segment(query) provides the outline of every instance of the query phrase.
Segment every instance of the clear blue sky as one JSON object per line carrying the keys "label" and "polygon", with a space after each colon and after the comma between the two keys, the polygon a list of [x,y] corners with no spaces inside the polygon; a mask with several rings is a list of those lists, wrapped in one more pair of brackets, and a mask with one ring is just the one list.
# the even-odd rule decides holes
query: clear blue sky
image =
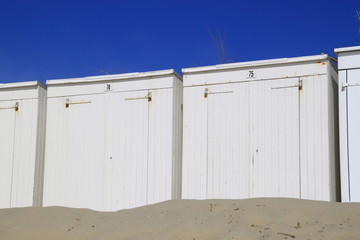
{"label": "clear blue sky", "polygon": [[334,56],[333,48],[360,45],[360,22],[357,18],[356,11],[360,11],[360,0],[342,1],[290,1],[224,1],[79,1],[74,0],[52,1],[8,1],[0,0],[0,83],[37,80],[44,82],[49,79],[67,78],[109,74],[158,70],[173,68],[180,73],[181,68],[218,64],[216,49],[209,34],[209,28],[214,34],[220,31],[225,38],[225,45],[229,58],[236,62],[286,57],[292,57],[327,53]]}

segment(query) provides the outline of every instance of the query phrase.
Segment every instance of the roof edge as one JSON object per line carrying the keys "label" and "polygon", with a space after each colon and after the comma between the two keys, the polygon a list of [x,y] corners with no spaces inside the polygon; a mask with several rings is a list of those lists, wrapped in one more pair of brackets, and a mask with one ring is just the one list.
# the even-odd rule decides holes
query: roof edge
{"label": "roof edge", "polygon": [[40,86],[46,89],[46,86],[40,82],[38,81],[26,81],[24,82],[5,83],[0,83],[0,89],[14,88],[27,87]]}
{"label": "roof edge", "polygon": [[175,75],[181,79],[180,75],[173,69],[169,69],[165,70],[156,71],[144,72],[138,72],[130,73],[118,74],[108,75],[92,76],[80,78],[57,79],[52,80],[48,80],[46,81],[47,85],[67,84],[84,83],[94,82],[101,81],[107,81],[118,80],[133,79],[145,77],[165,76],[168,75]]}
{"label": "roof edge", "polygon": [[360,46],[352,46],[352,47],[336,48],[334,50],[335,53],[349,52],[354,51],[360,51]]}
{"label": "roof edge", "polygon": [[201,72],[218,70],[225,69],[234,69],[250,67],[255,66],[261,66],[274,65],[290,63],[305,62],[317,61],[327,59],[330,57],[326,54],[322,54],[320,55],[308,56],[289,58],[282,58],[265,60],[253,61],[241,62],[235,63],[221,64],[201,67],[189,68],[183,68],[182,71],[184,73],[190,73]]}

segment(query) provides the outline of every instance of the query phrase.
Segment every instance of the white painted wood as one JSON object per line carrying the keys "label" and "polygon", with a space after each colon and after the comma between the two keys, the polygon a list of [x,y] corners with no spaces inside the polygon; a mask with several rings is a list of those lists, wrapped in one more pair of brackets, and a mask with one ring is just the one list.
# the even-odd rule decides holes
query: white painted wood
{"label": "white painted wood", "polygon": [[0,126],[1,138],[0,150],[1,154],[0,181],[0,187],[1,191],[0,198],[0,208],[11,207],[12,178],[14,146],[14,141],[15,133],[14,135],[15,127],[15,111],[12,107],[17,102],[13,101],[2,101],[0,104],[0,118],[1,122]]}
{"label": "white painted wood", "polygon": [[359,138],[360,129],[358,125],[360,117],[358,103],[359,103],[360,83],[360,47],[354,47],[335,49],[339,59],[339,86],[341,86],[338,91],[339,101],[339,112],[340,134],[340,155],[341,177],[341,197],[343,202],[360,202],[360,191],[358,186],[360,181],[359,173],[360,166],[359,162],[360,155],[359,148],[360,136]]}
{"label": "white painted wood", "polygon": [[[356,86],[352,87],[347,87],[347,103],[348,137],[348,153],[349,183],[350,197],[350,201],[355,202],[360,202],[360,192],[359,188],[360,178],[360,140],[360,125],[359,127],[360,119],[359,103],[360,99],[360,86]],[[360,69],[354,70],[347,70],[347,82],[351,84],[351,83],[360,82]]]}
{"label": "white painted wood", "polygon": [[39,93],[38,89],[43,88],[41,89],[46,89],[46,87],[40,83],[36,81],[31,81],[29,82],[20,82],[12,83],[0,84],[0,92],[1,90],[0,100],[6,101],[11,100],[32,99],[38,98]]}
{"label": "white painted wood", "polygon": [[43,177],[43,159],[44,147],[43,142],[45,135],[44,128],[45,120],[46,90],[39,82],[26,82],[22,83],[2,84],[0,88],[0,151],[1,155],[0,174],[0,208],[36,206],[41,206]]}
{"label": "white painted wood", "polygon": [[48,97],[59,97],[64,96],[65,93],[68,96],[73,96],[103,93],[107,91],[108,84],[110,84],[111,91],[113,92],[132,91],[154,89],[169,88],[173,88],[173,83],[171,80],[172,76],[162,76],[158,78],[146,78],[125,80],[123,79],[120,81],[113,80],[113,82],[109,81],[92,82],[86,83],[87,82],[82,82],[71,84],[54,84],[51,82],[57,80],[51,80],[47,81],[48,85],[50,86],[48,92]]}
{"label": "white painted wood", "polygon": [[207,178],[207,198],[215,198],[220,195],[231,198],[232,192],[231,190],[235,180],[232,174],[233,154],[234,148],[232,139],[234,133],[232,128],[234,119],[231,116],[234,105],[231,103],[237,100],[234,96],[234,87],[230,85],[221,85],[208,88],[206,100],[207,102],[207,123],[208,121],[207,129]]}
{"label": "white painted wood", "polygon": [[188,199],[227,198],[270,197],[289,197],[333,201],[337,199],[335,164],[338,160],[333,150],[339,142],[334,134],[336,121],[333,106],[335,102],[332,92],[338,87],[332,77],[333,71],[327,56],[296,58],[298,60],[274,61],[262,65],[258,63],[231,64],[212,67],[204,67],[184,70],[184,128],[183,151],[183,176],[182,197]]}
{"label": "white painted wood", "polygon": [[289,58],[283,58],[264,60],[253,61],[232,63],[222,64],[221,64],[210,66],[200,67],[188,68],[182,69],[183,73],[197,73],[201,72],[214,71],[226,69],[231,70],[242,68],[253,67],[258,66],[262,68],[270,66],[271,67],[273,67],[279,65],[284,65],[288,64],[290,67],[290,64],[294,66],[305,62],[311,62],[327,60],[328,58],[327,54],[323,54],[321,55],[309,56]]}
{"label": "white painted wood", "polygon": [[112,204],[110,209],[138,207],[147,203],[148,174],[147,172],[149,159],[148,158],[148,137],[149,127],[148,116],[149,114],[148,91],[135,91],[131,92],[111,93],[111,107],[110,114],[113,114],[110,118],[111,123],[109,133],[111,137],[109,141],[111,147],[108,170],[108,177],[110,181],[108,187],[111,193],[108,198]]}
{"label": "white painted wood", "polygon": [[291,197],[300,198],[300,172],[299,141],[300,137],[299,128],[299,90],[295,87],[288,88],[288,86],[293,86],[299,83],[299,78],[294,78],[290,79],[282,79],[250,83],[250,101],[252,104],[250,116],[252,124],[250,134],[252,141],[251,158],[253,171],[253,197]]}
{"label": "white painted wood", "polygon": [[321,200],[326,199],[335,200],[334,192],[335,184],[332,180],[336,178],[335,171],[332,166],[335,162],[336,157],[334,150],[338,145],[330,141],[334,136],[331,134],[335,129],[330,118],[334,118],[332,110],[334,100],[329,99],[332,94],[329,88],[331,81],[328,76],[310,76],[302,79],[304,84],[303,89],[300,95],[301,116],[300,125],[301,133],[304,137],[301,138],[301,151],[300,155],[303,157],[301,162],[302,196],[308,199]]}
{"label": "white painted wood", "polygon": [[[59,205],[79,208],[84,207],[89,208],[96,207],[102,203],[103,189],[104,180],[102,175],[96,173],[104,171],[105,154],[107,143],[104,129],[105,125],[105,114],[106,103],[104,94],[88,95],[74,97],[48,98],[46,147],[45,160],[44,201],[44,206],[48,206],[52,201]],[[82,104],[70,104],[67,108],[66,105],[67,100],[73,103],[80,102],[89,102]]]}
{"label": "white painted wood", "polygon": [[[182,83],[178,76],[171,70],[155,74],[128,75],[110,79],[106,76],[81,80],[61,80],[48,81],[51,95],[48,102],[48,119],[46,145],[45,188],[44,189],[44,206],[58,205],[62,206],[88,208],[105,211],[111,211],[136,207],[176,198],[180,195],[180,191],[181,129],[181,101],[180,94]],[[67,109],[66,103],[70,104]]]}
{"label": "white painted wood", "polygon": [[187,198],[203,199],[207,199],[207,123],[207,102],[204,97],[205,87],[190,87],[184,89],[184,121],[183,144],[182,181],[182,198],[189,199]]}
{"label": "white painted wood", "polygon": [[[272,64],[260,64],[264,61],[246,62],[239,65],[237,63],[233,64],[225,64],[220,67],[215,66],[184,69],[183,70],[184,87],[190,86],[203,85],[219,84],[252,81],[287,78],[296,77],[309,76],[323,74],[328,74],[325,62],[328,62],[328,57],[327,54],[310,57],[290,58],[283,61],[276,61]],[[248,77],[253,71],[254,77],[250,78]]]}
{"label": "white painted wood", "polygon": [[[48,97],[58,97],[66,94],[67,96],[74,95],[90,94],[103,93],[109,86],[111,91],[115,92],[122,91],[130,91],[154,89],[167,88],[173,87],[173,82],[168,79],[174,77],[177,79],[181,79],[177,73],[172,69],[169,70],[155,71],[151,72],[119,74],[88,77],[52,80],[47,80],[47,85],[51,86],[48,93]],[[150,81],[142,81],[144,80],[152,80]]]}
{"label": "white painted wood", "polygon": [[341,48],[335,49],[335,51],[338,55],[338,66],[339,70],[346,70],[355,68],[359,68],[360,62],[360,57],[359,53],[360,51],[360,47],[358,46],[354,47],[344,48]]}
{"label": "white painted wood", "polygon": [[350,202],[349,174],[349,170],[348,151],[348,127],[347,120],[348,116],[347,103],[347,88],[342,87],[347,81],[347,71],[339,71],[339,86],[340,86],[338,91],[339,95],[339,130],[340,134],[339,135],[340,157],[340,167],[341,173],[340,171],[341,181],[341,202]]}
{"label": "white painted wood", "polygon": [[[174,121],[177,121],[173,117],[173,108],[175,108],[173,100],[173,96],[175,93],[173,89],[158,89],[149,91],[151,94],[151,102],[149,102],[149,117],[148,122],[149,126],[148,139],[148,175],[147,179],[148,185],[148,191],[147,202],[150,204],[159,202],[165,199],[171,199],[176,197],[173,194],[174,183],[176,176],[173,169],[178,163],[174,162],[174,160],[170,161],[174,157],[173,153],[176,149],[172,141]],[[177,161],[181,159],[177,157]]]}

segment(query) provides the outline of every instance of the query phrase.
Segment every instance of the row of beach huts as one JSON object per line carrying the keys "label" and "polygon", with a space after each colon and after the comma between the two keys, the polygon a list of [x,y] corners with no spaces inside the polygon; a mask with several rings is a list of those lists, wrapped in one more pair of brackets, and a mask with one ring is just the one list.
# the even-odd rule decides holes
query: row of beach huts
{"label": "row of beach huts", "polygon": [[285,197],[329,201],[360,201],[360,75],[360,47],[334,49],[338,56],[338,62],[325,54],[313,56],[225,64],[183,69],[183,77],[171,70],[55,80],[47,80],[47,87],[38,82],[27,82],[0,84],[0,208],[35,206],[61,206],[108,211],[131,208],[173,199],[237,199],[261,197]]}

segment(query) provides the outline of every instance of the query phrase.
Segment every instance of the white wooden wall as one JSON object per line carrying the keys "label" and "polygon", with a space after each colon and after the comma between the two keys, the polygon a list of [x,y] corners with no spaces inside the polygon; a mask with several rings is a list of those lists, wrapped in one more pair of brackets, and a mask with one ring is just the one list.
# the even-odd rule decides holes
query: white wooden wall
{"label": "white wooden wall", "polygon": [[[31,85],[27,84],[23,86],[13,87],[5,89],[0,89],[0,151],[1,155],[0,176],[0,208],[35,206],[40,206],[42,197],[44,145],[45,132],[44,131],[46,98],[46,90],[37,83],[33,82]],[[17,111],[14,106],[18,106]]]}
{"label": "white wooden wall", "polygon": [[[144,89],[144,84],[148,85],[151,79],[140,80],[139,91],[135,85],[123,91],[114,89],[121,89],[121,85],[129,87],[129,82],[112,82],[103,84],[113,84],[112,90],[83,95],[50,97],[48,101],[47,145],[46,156],[44,206],[59,205],[63,206],[89,208],[97,210],[110,211],[135,207],[176,198],[180,196],[180,178],[181,136],[181,99],[179,90],[183,82],[176,76],[172,75],[163,80],[171,84],[163,87]],[[59,95],[56,89],[51,90],[51,84],[49,90]],[[90,84],[83,88],[93,89]],[[71,104],[66,108],[67,100]],[[70,83],[68,89],[73,89]]]}
{"label": "white wooden wall", "polygon": [[341,186],[341,200],[344,202],[360,202],[360,190],[359,186],[360,180],[360,147],[360,129],[359,125],[360,117],[359,105],[360,97],[360,46],[354,47],[335,49],[338,55],[339,61],[339,83],[340,87],[338,92],[339,96],[339,110],[340,132]]}
{"label": "white wooden wall", "polygon": [[[359,125],[360,121],[360,113],[359,109],[360,97],[360,86],[352,86],[346,88],[347,94],[347,109],[348,147],[348,153],[349,185],[349,200],[353,202],[360,202],[360,191],[359,187],[360,179],[360,129]],[[351,84],[360,83],[360,69],[353,69],[347,71],[347,83]]]}
{"label": "white wooden wall", "polygon": [[[299,79],[295,79],[277,80],[214,85],[203,87],[191,87],[185,90],[184,102],[186,110],[184,117],[185,126],[184,139],[192,142],[184,142],[184,198],[238,198],[268,196],[300,197],[299,156],[299,92],[297,88],[283,88],[281,87],[296,85]],[[201,172],[200,182],[198,178],[199,172]],[[194,191],[188,192],[187,188]],[[189,106],[196,104],[193,108]]]}
{"label": "white wooden wall", "polygon": [[[333,95],[334,88],[328,67],[329,61],[321,65],[317,62],[304,67],[303,64],[292,66],[294,70],[303,69],[296,75],[291,68],[282,66],[257,68],[255,72],[261,73],[261,80],[242,78],[243,73],[253,69],[218,71],[212,71],[201,73],[185,73],[184,102],[183,179],[182,197],[186,199],[230,198],[268,197],[289,197],[332,201],[336,201],[335,164],[337,159],[334,153],[337,143],[334,135],[335,129],[334,122],[335,114],[332,106],[336,104]],[[284,70],[286,78],[266,78],[265,71],[270,76],[283,74],[279,69]],[[319,74],[312,75],[313,67],[318,69]],[[289,77],[291,72],[296,77]]]}

